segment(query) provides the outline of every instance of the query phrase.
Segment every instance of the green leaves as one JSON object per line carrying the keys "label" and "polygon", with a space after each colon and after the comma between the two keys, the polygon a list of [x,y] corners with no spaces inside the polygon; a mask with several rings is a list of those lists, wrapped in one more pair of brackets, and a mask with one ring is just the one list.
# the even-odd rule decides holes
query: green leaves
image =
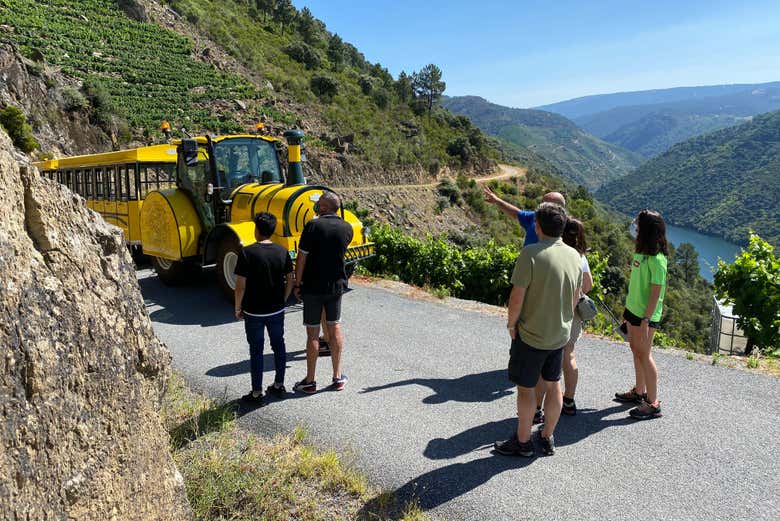
{"label": "green leaves", "polygon": [[468,248],[459,248],[440,238],[429,236],[423,241],[407,236],[400,230],[382,224],[372,231],[371,240],[375,242],[377,255],[364,262],[363,266],[374,274],[394,274],[402,281],[419,286],[427,286],[435,288],[447,288],[452,296],[494,304],[505,304],[509,294],[511,273],[517,256],[515,248],[508,246],[498,246],[492,241],[483,246]]}
{"label": "green leaves", "polygon": [[732,264],[728,264],[721,260],[714,278],[717,297],[733,305],[734,313],[739,316],[737,325],[756,346],[768,352],[780,348],[780,258],[774,255],[774,248],[756,234],[751,233],[748,247],[742,251]]}

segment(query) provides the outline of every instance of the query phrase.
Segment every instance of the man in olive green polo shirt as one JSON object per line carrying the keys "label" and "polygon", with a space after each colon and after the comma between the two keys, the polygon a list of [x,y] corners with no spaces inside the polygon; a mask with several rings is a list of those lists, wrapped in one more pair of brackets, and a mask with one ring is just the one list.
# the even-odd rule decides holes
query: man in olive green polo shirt
{"label": "man in olive green polo shirt", "polygon": [[535,224],[539,242],[522,248],[511,279],[513,286],[509,302],[507,329],[512,340],[509,364],[509,378],[517,387],[518,428],[515,436],[504,442],[496,442],[495,447],[500,454],[530,457],[534,454],[531,431],[536,402],[534,389],[541,375],[546,393],[544,409],[547,414],[539,439],[543,455],[554,454],[553,432],[559,419],[562,406],[562,395],[559,381],[561,372],[563,347],[567,343],[582,280],[582,260],[577,251],[563,243],[561,238],[567,219],[565,208],[551,203],[542,203],[535,213]]}

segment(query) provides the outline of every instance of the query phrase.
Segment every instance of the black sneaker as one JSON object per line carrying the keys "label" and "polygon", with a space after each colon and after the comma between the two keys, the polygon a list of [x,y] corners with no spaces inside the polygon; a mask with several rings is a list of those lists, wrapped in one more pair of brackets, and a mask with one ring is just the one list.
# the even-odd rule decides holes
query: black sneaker
{"label": "black sneaker", "polygon": [[316,381],[308,382],[304,379],[296,383],[293,387],[294,390],[308,394],[315,394],[317,391]]}
{"label": "black sneaker", "polygon": [[271,384],[266,391],[266,395],[272,395],[275,397],[280,399],[285,397],[286,393],[286,388],[282,385],[278,387],[274,384]]}
{"label": "black sneaker", "polygon": [[618,402],[625,403],[632,403],[641,404],[646,398],[646,393],[639,395],[634,387],[632,389],[626,392],[622,393],[615,393],[614,400]]}
{"label": "black sneaker", "polygon": [[533,444],[530,440],[524,443],[519,443],[516,436],[514,436],[503,442],[494,442],[494,449],[500,454],[508,456],[513,456],[532,457],[534,454],[534,449]]}
{"label": "black sneaker", "polygon": [[543,424],[544,422],[544,414],[541,408],[537,408],[532,421],[532,424],[535,425]]}
{"label": "black sneaker", "polygon": [[552,435],[548,438],[542,436],[541,431],[539,431],[538,436],[542,454],[546,456],[550,456],[555,454],[554,436]]}
{"label": "black sneaker", "polygon": [[571,416],[576,415],[577,408],[574,400],[565,398],[563,399],[562,414]]}
{"label": "black sneaker", "polygon": [[331,356],[331,352],[329,344],[322,336],[318,340],[319,344],[318,351],[318,356],[323,357]]}
{"label": "black sneaker", "polygon": [[255,406],[259,405],[263,405],[263,397],[262,392],[256,395],[251,391],[239,399],[245,403],[255,405]]}
{"label": "black sneaker", "polygon": [[633,418],[639,420],[646,420],[662,417],[660,403],[658,400],[658,405],[654,406],[645,400],[644,399],[639,406],[629,411],[629,415]]}

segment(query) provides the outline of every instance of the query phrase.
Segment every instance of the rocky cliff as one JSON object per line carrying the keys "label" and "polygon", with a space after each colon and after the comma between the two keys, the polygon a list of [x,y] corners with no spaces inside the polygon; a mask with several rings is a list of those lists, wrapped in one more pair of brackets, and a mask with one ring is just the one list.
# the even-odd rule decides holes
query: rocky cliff
{"label": "rocky cliff", "polygon": [[141,298],[130,259],[118,229],[106,224],[99,216],[86,209],[82,200],[62,187],[41,178],[14,153],[8,136],[0,130],[0,318],[0,465],[0,519],[17,520],[107,519],[171,520],[186,519],[189,514],[181,478],[169,454],[167,437],[157,413],[169,370],[170,354],[154,335]]}

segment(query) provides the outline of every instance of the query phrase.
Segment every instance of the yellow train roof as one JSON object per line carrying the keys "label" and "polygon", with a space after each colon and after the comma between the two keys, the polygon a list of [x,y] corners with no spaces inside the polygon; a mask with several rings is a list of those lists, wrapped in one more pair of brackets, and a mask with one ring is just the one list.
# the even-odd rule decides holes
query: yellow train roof
{"label": "yellow train roof", "polygon": [[[177,139],[168,144],[154,145],[112,152],[74,156],[64,158],[41,161],[34,163],[40,170],[52,170],[66,168],[75,168],[137,162],[164,163],[177,162],[176,147],[182,140]],[[215,137],[211,140],[216,143],[231,138],[258,138],[270,142],[277,141],[273,137],[251,134],[237,134]],[[199,136],[195,138],[200,144],[205,144],[208,139],[204,136]]]}

